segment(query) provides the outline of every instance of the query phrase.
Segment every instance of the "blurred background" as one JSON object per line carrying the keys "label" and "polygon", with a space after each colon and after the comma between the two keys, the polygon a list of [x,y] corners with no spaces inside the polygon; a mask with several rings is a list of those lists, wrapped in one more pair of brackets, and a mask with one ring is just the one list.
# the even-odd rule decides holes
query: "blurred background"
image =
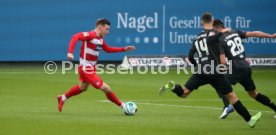
{"label": "blurred background", "polygon": [[[111,22],[110,33],[104,38],[110,46],[122,47],[128,45],[134,45],[137,49],[131,52],[109,54],[102,52],[99,58],[99,63],[109,64],[162,65],[168,66],[185,64],[187,55],[193,40],[202,30],[200,17],[203,13],[208,12],[212,13],[214,17],[223,20],[227,27],[248,31],[253,31],[257,30],[272,33],[276,33],[276,0],[148,0],[0,0],[0,135],[92,135],[184,135],[250,135],[254,134],[263,135],[275,135],[276,131],[275,126],[274,111],[269,108],[258,103],[249,97],[241,85],[235,85],[233,88],[243,103],[253,115],[258,111],[263,111],[262,119],[254,130],[250,130],[248,126],[237,113],[233,113],[225,120],[219,120],[223,105],[213,88],[208,85],[202,87],[187,99],[183,100],[170,93],[163,96],[157,95],[159,88],[171,80],[183,85],[192,74],[185,74],[183,70],[173,69],[167,72],[150,73],[141,68],[142,74],[137,71],[126,70],[126,74],[106,68],[100,76],[114,91],[122,101],[134,101],[138,105],[139,111],[132,117],[128,117],[123,114],[121,109],[108,102],[102,92],[91,87],[83,94],[67,102],[62,113],[58,112],[56,96],[62,94],[73,86],[79,83],[77,66],[81,41],[76,47],[74,54],[74,67],[67,59],[68,44],[75,33],[91,31],[95,26],[95,21],[99,18],[108,18]],[[276,98],[276,39],[258,38],[249,38],[244,40],[246,53],[252,66],[263,66],[253,70],[253,78],[259,91],[270,97],[275,104]]]}
{"label": "blurred background", "polygon": [[[100,58],[101,61],[121,61],[125,55],[186,55],[195,36],[201,31],[200,16],[206,12],[211,12],[215,18],[222,19],[227,27],[248,31],[259,30],[269,33],[275,33],[276,15],[276,1],[272,0],[258,1],[244,0],[242,1],[238,0],[224,1],[218,0],[199,1],[177,0],[141,0],[137,1],[123,0],[103,0],[99,1],[95,0],[60,0],[56,1],[52,0],[10,0],[8,1],[0,0],[0,62],[31,61],[31,62],[42,61],[59,61],[66,60],[68,45],[72,35],[78,32],[89,31],[93,29],[97,18],[108,18],[112,22],[111,27],[110,34],[105,37],[106,42],[111,46],[119,46],[132,45],[136,46],[137,50],[133,52],[114,54],[101,53]],[[274,57],[276,54],[276,39],[265,39],[251,38],[244,41],[248,55],[253,57],[257,56]],[[78,61],[80,42],[75,50],[75,60]]]}

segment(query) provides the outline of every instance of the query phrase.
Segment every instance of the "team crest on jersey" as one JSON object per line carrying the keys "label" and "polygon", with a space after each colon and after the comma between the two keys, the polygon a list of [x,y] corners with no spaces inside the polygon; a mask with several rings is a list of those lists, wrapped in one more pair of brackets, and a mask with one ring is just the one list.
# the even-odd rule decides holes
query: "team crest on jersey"
{"label": "team crest on jersey", "polygon": [[96,45],[96,47],[97,45],[96,50],[98,50],[102,49],[103,41],[103,39],[94,39],[90,41],[91,43]]}
{"label": "team crest on jersey", "polygon": [[92,44],[101,45],[103,44],[103,39],[94,39],[90,41]]}

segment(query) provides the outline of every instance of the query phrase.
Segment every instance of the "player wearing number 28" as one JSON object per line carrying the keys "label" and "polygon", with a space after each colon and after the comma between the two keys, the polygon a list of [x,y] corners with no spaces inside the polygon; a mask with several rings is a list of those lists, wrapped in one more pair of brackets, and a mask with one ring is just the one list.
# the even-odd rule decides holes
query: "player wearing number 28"
{"label": "player wearing number 28", "polygon": [[[226,57],[230,60],[231,60],[232,66],[231,64],[233,70],[232,74],[227,74],[227,78],[234,86],[236,83],[240,83],[248,93],[249,96],[266,106],[270,107],[276,114],[276,107],[274,103],[266,96],[262,94],[259,92],[257,92],[255,84],[252,77],[252,70],[249,64],[246,60],[245,52],[245,48],[243,44],[242,39],[249,37],[273,38],[276,38],[276,34],[270,34],[259,31],[244,31],[237,30],[229,32],[223,34],[219,39],[220,46],[220,52],[225,53]],[[215,19],[213,27],[220,31],[224,29],[224,25],[222,21],[220,20],[216,20]],[[227,63],[226,59],[221,59],[222,64],[226,64]],[[276,118],[276,115],[274,115],[274,118]]]}

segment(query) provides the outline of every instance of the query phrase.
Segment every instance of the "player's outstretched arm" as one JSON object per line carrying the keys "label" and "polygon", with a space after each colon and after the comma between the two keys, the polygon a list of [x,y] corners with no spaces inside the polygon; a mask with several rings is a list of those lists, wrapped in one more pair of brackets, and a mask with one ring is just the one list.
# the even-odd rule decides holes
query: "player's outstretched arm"
{"label": "player's outstretched arm", "polygon": [[136,48],[133,46],[118,47],[112,47],[108,45],[107,44],[104,40],[102,48],[105,52],[110,53],[122,52],[135,50]]}
{"label": "player's outstretched arm", "polygon": [[276,33],[274,33],[273,36],[273,38],[276,38]]}
{"label": "player's outstretched arm", "polygon": [[270,34],[260,31],[249,31],[251,32],[246,32],[245,36],[248,37],[253,37],[268,38],[276,38],[276,34]]}
{"label": "player's outstretched arm", "polygon": [[135,46],[126,46],[125,49],[125,51],[132,51],[136,49]]}

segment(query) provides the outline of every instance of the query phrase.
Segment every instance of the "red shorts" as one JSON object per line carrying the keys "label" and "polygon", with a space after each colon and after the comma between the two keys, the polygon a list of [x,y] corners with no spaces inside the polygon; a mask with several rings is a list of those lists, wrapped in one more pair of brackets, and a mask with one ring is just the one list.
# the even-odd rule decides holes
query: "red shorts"
{"label": "red shorts", "polygon": [[83,66],[79,66],[78,68],[79,76],[79,80],[82,82],[86,82],[90,84],[97,89],[101,88],[103,84],[103,82],[101,78],[96,74],[96,68],[94,67],[87,67],[84,69],[83,70]]}

